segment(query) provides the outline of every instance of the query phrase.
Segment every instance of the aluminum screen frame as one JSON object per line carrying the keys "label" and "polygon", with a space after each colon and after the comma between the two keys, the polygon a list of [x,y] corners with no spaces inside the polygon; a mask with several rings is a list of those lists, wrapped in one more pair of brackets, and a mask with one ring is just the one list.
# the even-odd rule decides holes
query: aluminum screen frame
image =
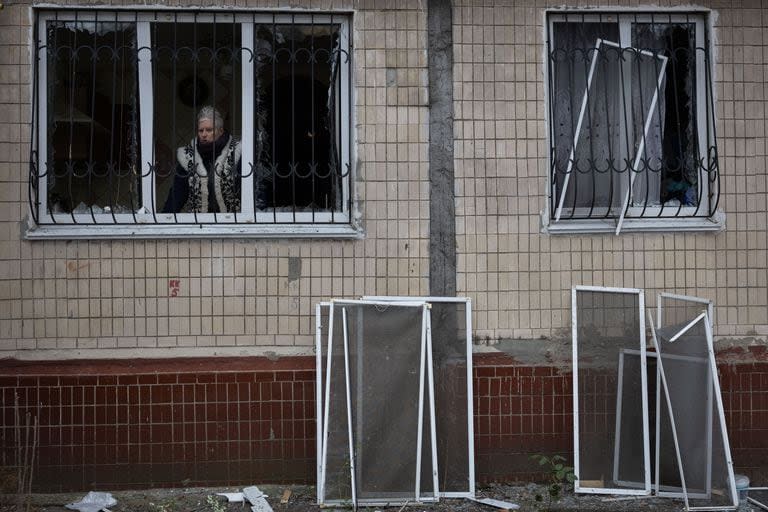
{"label": "aluminum screen frame", "polygon": [[[714,402],[707,401],[705,413],[709,422],[708,431],[718,427],[723,452],[725,477],[731,500],[729,505],[711,505],[691,506],[690,501],[696,499],[711,499],[711,495],[716,493],[712,490],[713,470],[712,452],[714,448],[714,438],[708,440],[705,491],[705,497],[701,498],[699,493],[688,493],[677,425],[674,408],[670,394],[670,387],[664,365],[664,359],[668,359],[670,354],[664,354],[657,330],[651,321],[652,340],[658,354],[657,363],[660,372],[665,404],[670,418],[678,469],[682,488],[682,495],[686,511],[705,511],[736,510],[739,504],[727,431],[713,345],[712,327],[708,312],[704,311],[686,325],[674,329],[674,334],[666,340],[667,350],[673,343],[677,342],[698,324],[703,325],[706,357],[697,357],[697,359],[706,359],[708,381],[704,384],[713,390]],[[694,356],[671,354],[680,359],[693,359]],[[717,418],[709,416],[713,406],[717,411]]]}
{"label": "aluminum screen frame", "polygon": [[[621,467],[620,463],[621,457],[621,441],[623,433],[620,418],[623,411],[623,405],[622,392],[624,372],[627,356],[637,357],[639,362],[641,355],[640,350],[634,349],[622,349],[620,352],[619,369],[617,383],[616,424],[615,431],[616,440],[614,447],[613,481],[618,482],[627,487],[644,488],[644,482],[632,480],[626,480],[620,477]],[[646,381],[649,375],[648,361],[652,359],[655,368],[656,353],[646,351]],[[650,417],[647,423],[650,437],[650,430],[651,422]],[[658,369],[651,374],[658,375]],[[650,414],[650,403],[649,405],[649,416]]]}
{"label": "aluminum screen frame", "polygon": [[[468,486],[466,491],[456,490],[444,490],[446,483],[441,481],[440,497],[451,498],[474,498],[476,494],[474,447],[474,430],[473,413],[474,409],[473,390],[472,324],[472,308],[471,299],[467,297],[417,296],[412,297],[404,296],[364,296],[363,300],[369,300],[393,302],[408,301],[425,302],[431,304],[463,304],[465,308],[466,365],[467,395],[466,399],[467,423],[467,460],[468,466],[467,470]],[[438,461],[445,460],[446,456],[442,455],[438,446]],[[438,395],[440,387],[439,382],[435,387],[435,394]],[[432,360],[433,367],[437,366],[438,361]],[[435,342],[433,337],[432,342],[434,352]],[[438,411],[436,411],[437,416],[442,417]]]}
{"label": "aluminum screen frame", "polygon": [[[714,304],[712,300],[693,296],[662,292],[657,295],[656,327],[661,328],[667,323],[671,324],[689,321],[704,309],[707,311],[711,327],[713,326]],[[656,408],[656,418],[654,490],[656,495],[663,498],[684,498],[684,493],[680,486],[662,483],[662,469],[666,466],[662,462],[662,454],[669,456],[668,452],[662,449],[663,437],[663,432],[661,423],[663,418],[670,421],[662,400],[661,368],[657,365]],[[669,306],[669,302],[687,303],[687,307],[694,308],[698,306],[698,312],[685,312],[681,318],[669,319],[673,316],[667,313],[671,310],[678,312],[680,306]],[[707,491],[700,493],[692,492],[688,489],[687,494],[689,498],[706,499]],[[711,423],[707,422],[709,426],[707,433],[708,445],[708,452],[711,456]],[[707,389],[707,399],[710,404],[713,399],[712,388]],[[711,466],[711,460],[707,463]]]}
{"label": "aluminum screen frame", "polygon": [[[346,340],[342,334],[341,339],[341,345],[335,348],[342,351],[343,362],[344,399],[343,404],[346,427],[345,434],[347,438],[346,447],[339,450],[342,456],[346,455],[348,461],[350,478],[348,499],[336,498],[328,499],[326,486],[329,472],[328,465],[329,428],[331,409],[331,393],[332,371],[334,360],[334,340],[337,344],[338,332],[334,338],[334,327],[335,323],[333,302],[329,302],[328,329],[325,375],[324,398],[322,402],[323,408],[321,453],[321,459],[319,471],[320,479],[317,486],[318,504],[323,505],[347,505],[351,503],[355,508],[357,503],[356,495],[355,474],[351,416],[351,398],[349,392],[349,368],[347,352],[344,346]],[[343,474],[344,468],[339,473]]]}
{"label": "aluminum screen frame", "polygon": [[321,484],[323,466],[322,462],[323,458],[323,450],[322,452],[324,433],[323,423],[324,419],[324,398],[323,357],[324,353],[323,348],[323,318],[329,319],[331,302],[321,302],[316,304],[315,309],[315,345],[316,367],[315,399],[316,401],[316,480],[317,504],[319,505],[323,503],[321,499]]}
{"label": "aluminum screen frame", "polygon": [[[645,333],[645,307],[643,290],[632,288],[617,288],[593,286],[576,286],[571,289],[572,309],[572,317],[573,399],[574,455],[574,472],[577,476],[574,486],[574,492],[588,494],[637,495],[651,495],[650,455],[648,419],[647,380],[647,367]],[[620,487],[599,487],[584,485],[580,482],[584,480],[582,468],[580,429],[579,356],[579,306],[578,297],[580,292],[614,294],[636,295],[638,304],[637,349],[640,354],[640,378],[639,391],[641,395],[642,412],[643,476],[642,488]],[[615,448],[613,458],[609,464],[611,471],[615,466]],[[617,357],[620,352],[621,347],[617,347]],[[602,479],[603,484],[608,483]],[[616,364],[620,363],[617,358]]]}
{"label": "aluminum screen frame", "polygon": [[[352,482],[352,505],[383,506],[419,502],[431,502],[439,500],[439,490],[436,447],[434,401],[433,371],[431,361],[431,323],[428,303],[410,301],[404,302],[357,300],[334,300],[330,302],[328,347],[327,356],[328,363],[325,392],[323,432],[324,440],[322,444],[323,459],[321,465],[318,495],[318,501],[324,505],[347,504],[347,501],[328,500],[325,495],[328,440],[329,397],[331,385],[330,377],[332,356],[334,315],[343,317],[342,326],[344,334],[345,389],[347,401],[347,427],[349,442],[349,457]],[[350,380],[350,334],[348,330],[347,307],[381,307],[385,308],[394,307],[420,308],[420,347],[415,347],[420,355],[418,382],[418,402],[415,455],[415,477],[413,495],[401,496],[392,496],[388,495],[374,496],[362,497],[360,488],[362,475],[355,476],[356,471],[363,471],[358,459],[363,456],[355,451],[356,441],[353,429],[353,410],[361,404],[352,404],[352,384]],[[422,454],[426,451],[431,457],[431,467],[422,465]],[[425,494],[422,490],[422,478],[427,479],[433,488]],[[422,445],[425,430],[430,439],[428,448]],[[426,410],[424,406],[425,393],[429,401]],[[364,373],[359,368],[355,376],[359,377]]]}
{"label": "aluminum screen frame", "polygon": [[[669,301],[687,302],[690,306],[699,305],[701,309],[706,309],[709,317],[710,325],[714,327],[714,303],[712,300],[694,296],[675,294],[666,292],[662,292],[657,295],[657,314],[656,327],[660,328],[664,327],[665,323],[676,323],[674,322],[665,321],[664,314],[665,308],[664,304]],[[687,321],[692,318],[686,318],[682,321]]]}
{"label": "aluminum screen frame", "polygon": [[747,501],[763,510],[768,511],[768,487],[748,487],[746,492],[755,491],[760,491],[760,497],[753,497],[748,495]]}

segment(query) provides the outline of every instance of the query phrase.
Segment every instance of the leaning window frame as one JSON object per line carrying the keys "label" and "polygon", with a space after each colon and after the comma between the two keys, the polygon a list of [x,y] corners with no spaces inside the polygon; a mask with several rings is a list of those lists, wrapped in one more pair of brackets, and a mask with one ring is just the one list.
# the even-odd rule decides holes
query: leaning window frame
{"label": "leaning window frame", "polygon": [[[549,64],[551,43],[554,38],[554,23],[598,22],[615,23],[619,30],[621,47],[632,48],[631,23],[695,23],[695,48],[706,48],[707,52],[696,52],[696,111],[697,136],[700,148],[707,148],[711,145],[716,146],[716,108],[714,65],[715,49],[711,11],[707,9],[695,9],[653,8],[619,10],[613,9],[548,9],[544,11],[544,46],[543,51],[544,67],[545,114],[547,130],[547,166],[546,195],[547,203],[541,214],[542,231],[551,234],[607,233],[634,232],[701,231],[719,231],[725,228],[725,214],[717,208],[710,217],[690,216],[696,212],[710,209],[710,194],[714,197],[715,206],[719,203],[721,177],[719,170],[715,181],[711,183],[705,173],[699,168],[698,190],[701,201],[698,206],[665,207],[661,206],[636,206],[623,204],[617,215],[586,219],[556,219],[560,198],[555,195],[555,188],[552,183],[553,145],[551,126],[553,122],[550,85],[552,71]],[[600,205],[592,209],[602,212],[609,211],[613,207]],[[631,185],[622,188],[622,199],[626,198],[627,188],[631,191]],[[711,92],[711,99],[707,97],[707,81]],[[589,208],[576,208],[577,212]],[[704,53],[709,55],[708,63]]]}
{"label": "leaning window frame", "polygon": [[[48,143],[47,46],[47,21],[111,21],[135,24],[137,40],[137,107],[139,114],[139,138],[141,203],[135,212],[50,213],[48,209],[48,182],[46,174],[48,151],[37,151],[35,162],[37,173],[37,196],[30,192],[30,209],[25,237],[29,239],[152,238],[239,237],[260,237],[361,238],[362,231],[355,221],[354,211],[356,202],[352,180],[354,151],[352,129],[353,123],[352,48],[352,13],[345,11],[245,11],[229,12],[215,9],[186,12],[173,8],[69,7],[46,7],[34,8],[33,56],[37,59],[36,70],[37,80],[33,79],[32,92],[34,102],[32,130],[33,146],[46,149]],[[241,211],[234,213],[159,213],[156,208],[156,175],[147,155],[154,155],[154,81],[151,57],[154,50],[151,38],[152,23],[232,23],[240,25],[241,51],[253,53],[255,27],[260,23],[280,25],[330,23],[339,25],[340,50],[349,60],[349,65],[339,66],[339,86],[335,87],[339,109],[339,167],[341,171],[341,211],[298,211],[254,210],[253,172],[242,172]],[[253,112],[254,66],[249,59],[243,58],[241,64],[242,112]],[[255,122],[252,116],[242,115],[242,163],[254,161]]]}

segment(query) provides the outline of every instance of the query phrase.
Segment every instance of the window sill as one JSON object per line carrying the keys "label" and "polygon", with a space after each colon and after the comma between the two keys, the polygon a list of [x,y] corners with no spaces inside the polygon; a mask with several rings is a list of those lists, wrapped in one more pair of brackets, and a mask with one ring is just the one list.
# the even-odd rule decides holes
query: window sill
{"label": "window sill", "polygon": [[291,238],[318,239],[362,239],[364,235],[363,230],[348,224],[318,225],[299,224],[295,225],[183,225],[91,225],[87,226],[61,225],[52,225],[38,226],[30,224],[26,229],[24,235],[25,239],[30,240],[137,239],[175,239],[220,238],[286,239]]}
{"label": "window sill", "polygon": [[[718,232],[725,229],[725,213],[718,211],[712,218],[667,218],[639,219],[625,218],[622,225],[621,233],[649,232],[653,233],[688,232]],[[616,230],[616,219],[575,220],[562,220],[556,223],[550,221],[546,211],[541,214],[542,222],[541,232],[553,235],[596,234],[614,234]]]}

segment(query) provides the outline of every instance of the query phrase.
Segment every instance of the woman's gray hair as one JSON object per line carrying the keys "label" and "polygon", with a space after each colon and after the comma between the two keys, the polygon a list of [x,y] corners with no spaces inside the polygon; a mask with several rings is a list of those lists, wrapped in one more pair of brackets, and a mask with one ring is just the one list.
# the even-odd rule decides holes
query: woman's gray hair
{"label": "woman's gray hair", "polygon": [[212,121],[214,126],[214,133],[224,129],[224,123],[223,118],[219,111],[211,106],[203,106],[200,110],[197,116],[197,123],[199,124],[201,120],[207,119]]}

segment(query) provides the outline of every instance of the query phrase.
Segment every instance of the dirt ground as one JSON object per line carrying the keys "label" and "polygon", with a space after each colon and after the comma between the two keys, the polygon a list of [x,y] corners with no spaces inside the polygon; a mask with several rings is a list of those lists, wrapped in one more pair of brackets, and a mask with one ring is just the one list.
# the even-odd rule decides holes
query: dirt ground
{"label": "dirt ground", "polygon": [[[494,485],[478,489],[478,497],[489,497],[519,504],[522,511],[644,511],[667,512],[683,510],[682,501],[653,498],[618,499],[602,496],[576,496],[571,492],[566,492],[558,500],[548,501],[546,486],[534,484],[505,485]],[[137,491],[117,491],[112,493],[118,503],[108,509],[114,512],[250,512],[250,507],[242,503],[227,503],[225,498],[214,495],[218,492],[235,492],[241,490],[236,488],[192,488],[188,489],[157,489]],[[275,512],[288,511],[304,512],[326,510],[343,510],[334,507],[322,509],[316,505],[315,488],[310,486],[280,486],[264,485],[258,487],[268,495],[267,499]],[[16,497],[11,495],[0,495],[0,512],[22,511],[37,512],[66,512],[65,504],[77,501],[86,493],[64,494],[35,494],[30,497],[29,507],[14,505]],[[435,504],[408,504],[404,507],[374,507],[363,510],[389,512],[498,512],[498,509],[463,499],[445,499]],[[280,500],[287,488],[291,491],[289,502],[281,505]]]}

